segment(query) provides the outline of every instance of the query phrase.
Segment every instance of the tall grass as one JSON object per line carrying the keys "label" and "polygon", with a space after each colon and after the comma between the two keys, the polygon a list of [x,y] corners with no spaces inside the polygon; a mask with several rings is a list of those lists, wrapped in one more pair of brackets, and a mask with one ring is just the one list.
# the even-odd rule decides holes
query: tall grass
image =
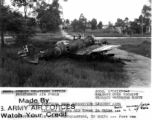
{"label": "tall grass", "polygon": [[[127,81],[127,77],[124,69],[124,65],[120,63],[113,63],[109,61],[93,60],[88,60],[83,58],[79,59],[75,59],[67,57],[62,57],[58,59],[53,59],[49,61],[45,61],[43,60],[37,65],[30,64],[23,61],[18,58],[17,54],[18,50],[20,50],[23,44],[16,44],[9,47],[6,47],[3,51],[0,52],[0,56],[4,55],[5,59],[4,68],[0,68],[0,86],[21,87],[128,87],[129,83]],[[52,40],[36,41],[37,40],[28,41],[28,43],[31,43],[40,49],[49,46],[53,48],[54,45],[57,40],[58,39],[50,39]]]}

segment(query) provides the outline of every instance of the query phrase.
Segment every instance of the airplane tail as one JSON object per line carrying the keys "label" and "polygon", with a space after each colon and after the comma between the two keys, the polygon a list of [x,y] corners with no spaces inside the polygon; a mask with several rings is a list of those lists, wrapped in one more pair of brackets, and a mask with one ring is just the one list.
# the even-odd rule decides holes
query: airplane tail
{"label": "airplane tail", "polygon": [[25,45],[23,48],[23,50],[19,51],[18,54],[19,57],[27,61],[28,62],[32,63],[37,64],[39,59],[39,55],[40,51],[34,46],[30,44],[29,45]]}

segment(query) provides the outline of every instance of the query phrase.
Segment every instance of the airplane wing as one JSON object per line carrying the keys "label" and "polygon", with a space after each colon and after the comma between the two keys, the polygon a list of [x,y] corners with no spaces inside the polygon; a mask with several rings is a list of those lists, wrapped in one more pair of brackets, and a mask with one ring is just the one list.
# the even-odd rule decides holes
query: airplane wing
{"label": "airplane wing", "polygon": [[75,52],[76,55],[90,55],[91,53],[100,52],[106,52],[115,48],[117,48],[121,46],[119,45],[101,45],[103,46],[99,45],[92,45],[94,46],[90,46],[86,48],[81,49]]}

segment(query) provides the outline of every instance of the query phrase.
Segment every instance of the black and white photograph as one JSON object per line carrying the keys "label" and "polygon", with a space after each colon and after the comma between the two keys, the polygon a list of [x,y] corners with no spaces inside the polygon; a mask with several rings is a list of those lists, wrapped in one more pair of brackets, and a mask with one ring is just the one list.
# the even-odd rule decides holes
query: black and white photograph
{"label": "black and white photograph", "polygon": [[0,0],[0,119],[11,120],[25,119],[30,120],[36,119],[41,120],[49,119],[54,120],[60,119],[67,120],[124,120],[152,120],[151,93],[151,6],[152,0]]}
{"label": "black and white photograph", "polygon": [[46,87],[89,88],[151,88],[151,0],[0,0],[0,87]]}

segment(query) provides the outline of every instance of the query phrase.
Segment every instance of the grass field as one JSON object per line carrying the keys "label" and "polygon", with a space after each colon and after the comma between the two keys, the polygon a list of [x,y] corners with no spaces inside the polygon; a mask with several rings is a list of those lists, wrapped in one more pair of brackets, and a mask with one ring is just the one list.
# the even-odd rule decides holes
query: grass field
{"label": "grass field", "polygon": [[121,45],[120,49],[133,53],[141,55],[146,57],[151,58],[151,38],[126,38],[124,39],[104,39],[103,41],[105,40],[111,44],[119,44]]}
{"label": "grass field", "polygon": [[[16,87],[127,87],[129,86],[128,77],[125,70],[124,69],[125,65],[120,63],[116,63],[98,60],[93,60],[81,59],[75,59],[68,57],[63,57],[58,59],[54,59],[47,61],[42,60],[38,65],[36,65],[30,64],[20,60],[19,59],[17,55],[17,52],[21,49],[24,44],[30,43],[41,49],[41,48],[45,48],[49,47],[53,48],[54,44],[59,40],[63,39],[59,32],[55,34],[57,35],[53,34],[41,35],[40,34],[30,39],[27,43],[23,43],[11,45],[0,51],[0,56],[4,56],[5,60],[3,67],[3,69],[1,65],[0,68],[0,86],[7,87],[5,86]],[[145,39],[139,40],[127,39],[123,40],[119,39],[120,40],[106,40],[110,43],[115,44],[121,44],[122,48],[120,49],[124,49],[131,52],[138,51],[138,49],[134,48],[134,51],[130,46],[133,45],[137,46],[140,45],[145,41]],[[138,53],[142,55],[144,53],[144,49],[140,46],[139,47],[140,51]],[[147,39],[148,43],[150,43],[150,39]],[[129,47],[126,47],[127,44]],[[149,46],[150,45],[148,45],[147,50]],[[0,59],[0,63],[2,62]]]}
{"label": "grass field", "polygon": [[[92,34],[96,37],[124,37],[124,35],[123,34],[119,34],[116,30],[93,30],[87,31],[87,30],[84,32],[85,36],[92,35]],[[146,33],[144,35],[138,34],[134,34],[130,36],[132,37],[151,37],[151,34]],[[81,32],[74,32],[70,30],[67,30],[67,32],[71,35],[75,35],[83,33]]]}

